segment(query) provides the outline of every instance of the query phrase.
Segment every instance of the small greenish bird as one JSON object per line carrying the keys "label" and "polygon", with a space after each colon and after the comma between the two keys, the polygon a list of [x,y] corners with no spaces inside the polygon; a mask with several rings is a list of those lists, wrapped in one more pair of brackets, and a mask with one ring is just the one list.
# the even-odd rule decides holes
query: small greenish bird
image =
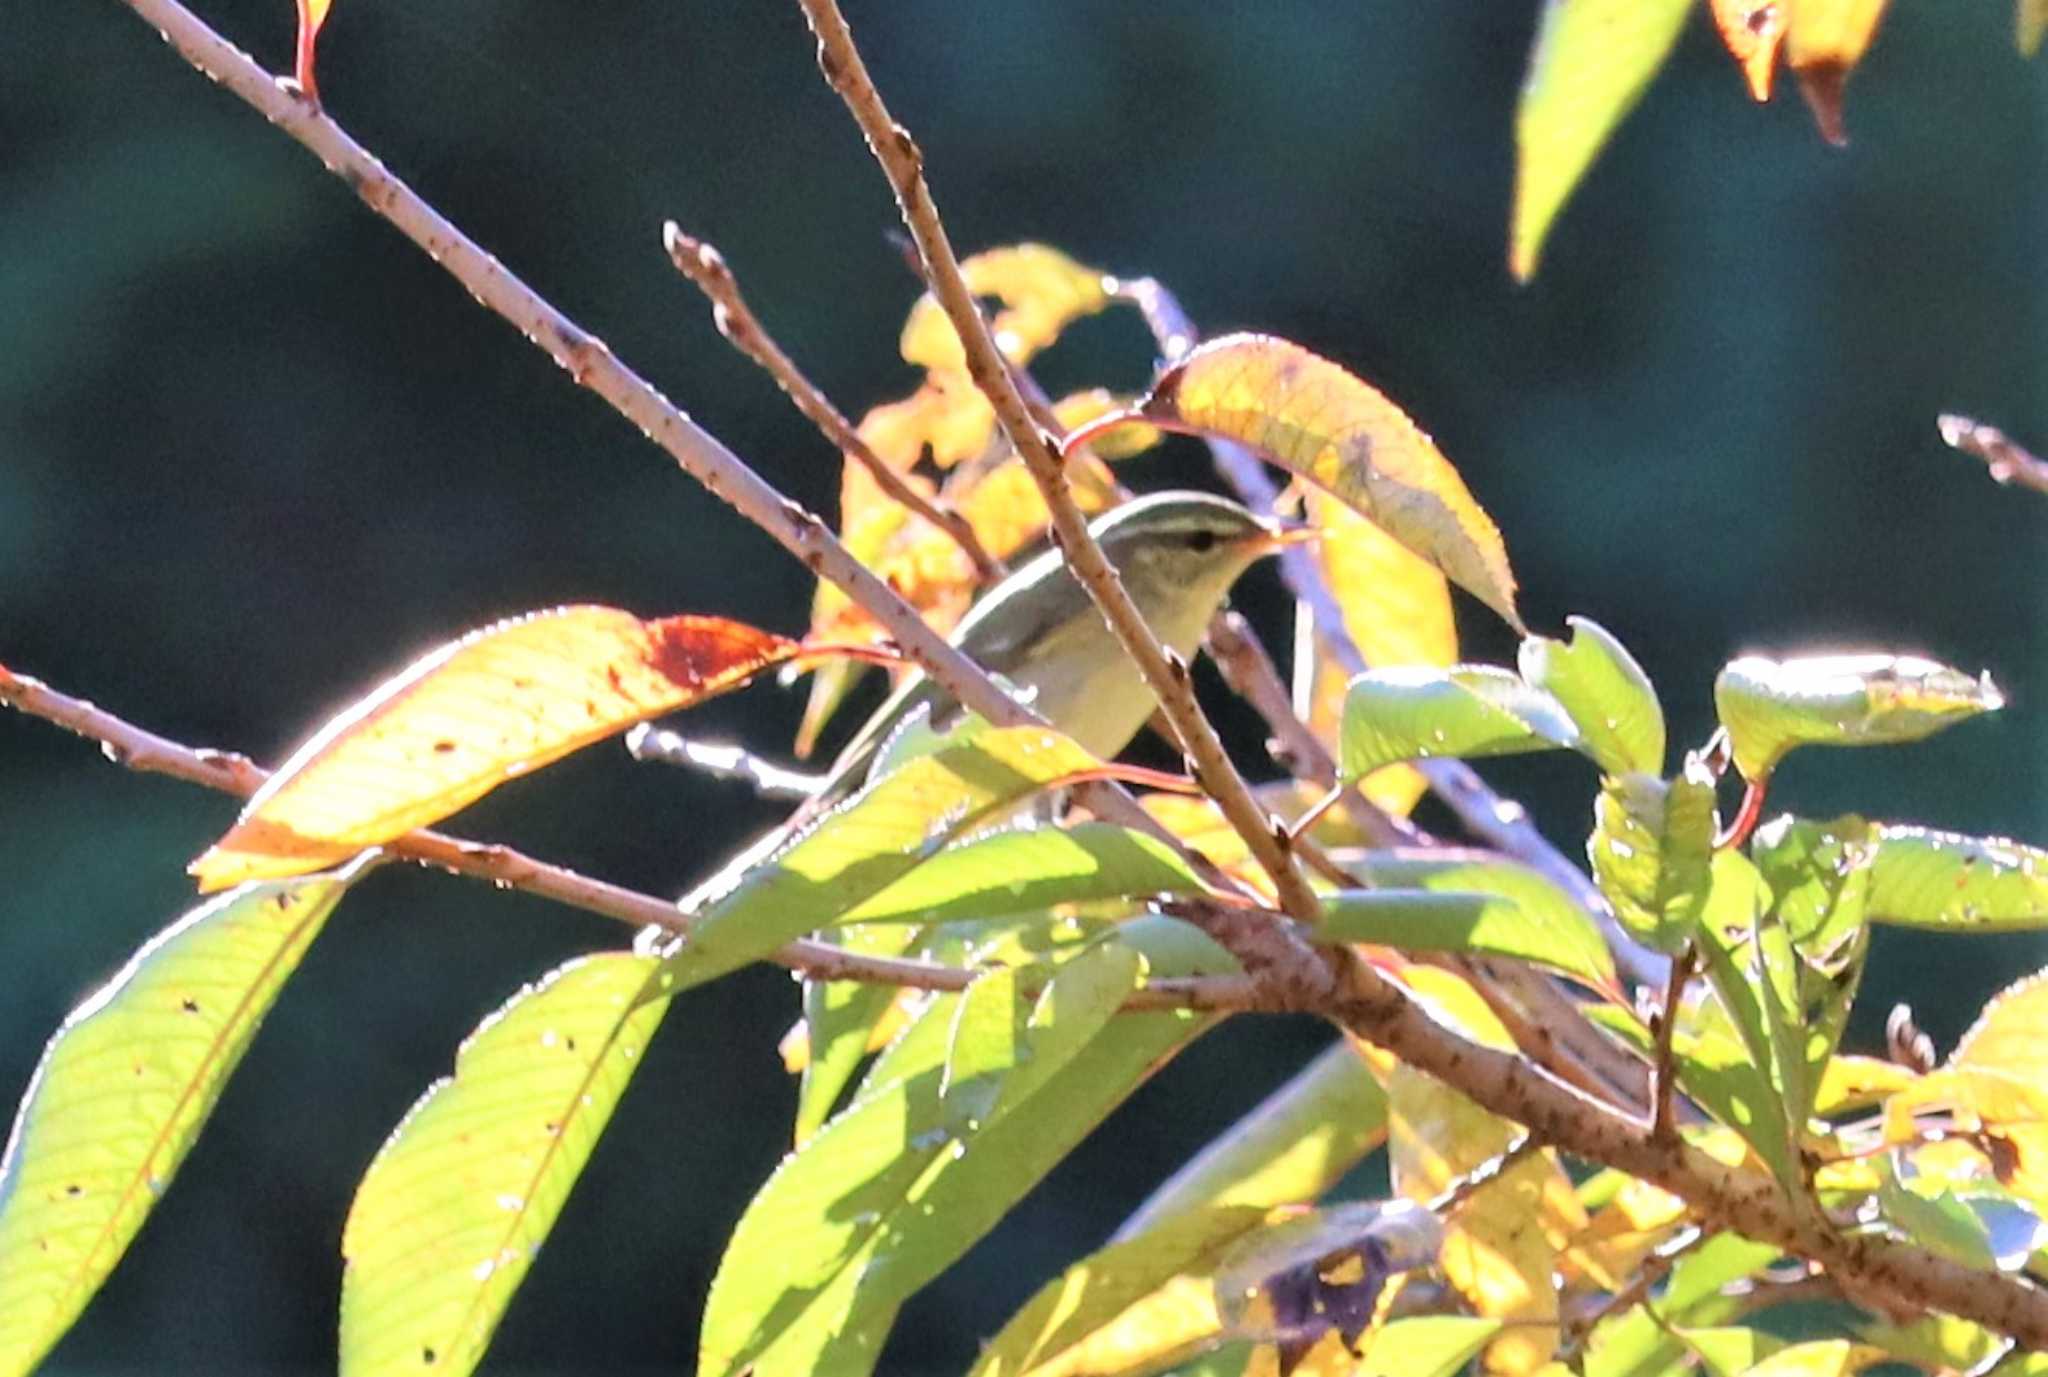
{"label": "small greenish bird", "polygon": [[[1097,756],[1108,760],[1122,750],[1151,716],[1158,702],[1085,589],[1053,548],[1014,570],[974,605],[949,638],[979,664],[1000,677],[1043,718]],[[1304,528],[1256,514],[1227,499],[1192,491],[1167,491],[1134,499],[1097,518],[1089,527],[1160,642],[1184,658],[1192,655],[1231,587],[1253,562],[1308,534]],[[813,797],[683,902],[688,909],[726,887],[745,869],[774,852],[826,807],[861,787],[878,752],[920,712],[942,729],[957,712],[953,697],[919,672],[906,679],[841,753]]]}

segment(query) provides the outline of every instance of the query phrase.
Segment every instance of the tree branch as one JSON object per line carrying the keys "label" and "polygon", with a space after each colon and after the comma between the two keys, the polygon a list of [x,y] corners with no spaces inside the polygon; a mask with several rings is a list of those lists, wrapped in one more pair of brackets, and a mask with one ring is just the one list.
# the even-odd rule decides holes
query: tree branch
{"label": "tree branch", "polygon": [[1937,420],[1938,430],[1944,442],[1956,449],[1984,461],[1993,480],[2002,485],[2014,485],[2048,493],[2048,464],[1994,426],[1958,414],[1943,414]]}
{"label": "tree branch", "polygon": [[797,408],[836,448],[865,467],[886,495],[953,538],[984,580],[1000,579],[1005,569],[984,547],[963,514],[914,490],[900,473],[878,456],[843,413],[802,373],[759,322],[744,299],[734,273],[714,245],[690,237],[673,220],[664,225],[663,239],[672,262],[712,303],[714,324],[729,343],[765,371]]}
{"label": "tree branch", "polygon": [[990,402],[1003,429],[1041,489],[1050,512],[1053,534],[1076,578],[1089,593],[1159,701],[1187,751],[1192,773],[1273,879],[1287,912],[1303,922],[1314,923],[1320,908],[1273,818],[1256,802],[1197,702],[1187,664],[1161,646],[1088,529],[1086,518],[1073,499],[1055,442],[1038,423],[992,336],[961,270],[924,178],[922,153],[908,130],[892,118],[868,72],[835,0],[798,0],[818,41],[820,71],[850,111],[893,189],[905,223],[917,247],[926,280],[962,342],[969,375]]}

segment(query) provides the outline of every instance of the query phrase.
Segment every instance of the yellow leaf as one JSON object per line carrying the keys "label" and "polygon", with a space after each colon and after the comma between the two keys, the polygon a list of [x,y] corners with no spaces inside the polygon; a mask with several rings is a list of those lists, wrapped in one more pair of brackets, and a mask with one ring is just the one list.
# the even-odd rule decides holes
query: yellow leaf
{"label": "yellow leaf", "polygon": [[1894,1143],[1913,1140],[1912,1111],[1947,1107],[1965,1130],[1980,1128],[2011,1150],[1998,1175],[2008,1188],[2038,1203],[2048,1203],[2048,970],[2023,979],[1993,998],[1975,1024],[1965,1033],[1946,1064],[1891,1097],[1886,1106],[1887,1135]]}
{"label": "yellow leaf", "polygon": [[331,0],[297,0],[298,25],[295,58],[295,78],[303,91],[317,102],[318,90],[315,69],[315,53],[318,33],[325,21],[331,6]]}
{"label": "yellow leaf", "polygon": [[322,727],[255,795],[232,829],[190,866],[203,891],[315,870],[448,816],[502,783],[652,716],[674,711],[742,684],[758,670],[795,655],[797,643],[740,623],[716,617],[678,616],[649,622],[608,606],[576,606],[541,612],[483,629],[427,655]]}
{"label": "yellow leaf", "polygon": [[1139,799],[1146,812],[1178,840],[1227,873],[1251,884],[1270,899],[1274,893],[1270,879],[1252,858],[1244,840],[1212,801],[1206,798],[1162,793],[1147,793]]}
{"label": "yellow leaf", "polygon": [[[1103,387],[1070,394],[1053,404],[1053,413],[1064,433],[1104,416],[1127,411],[1132,403],[1130,398],[1116,395]],[[1140,424],[1126,424],[1106,433],[1086,446],[1097,458],[1114,461],[1132,457],[1157,445],[1162,437],[1156,428]]]}
{"label": "yellow leaf", "polygon": [[1760,103],[1769,100],[1778,50],[1785,33],[1787,12],[1798,0],[1711,0],[1712,13],[1724,44],[1744,72],[1754,99]]}
{"label": "yellow leaf", "polygon": [[2044,35],[2048,33],[2048,0],[2017,0],[2015,19],[2015,41],[2022,56],[2033,57],[2040,49]]}
{"label": "yellow leaf", "polygon": [[1745,1377],[1851,1377],[1865,1368],[1886,1361],[1888,1356],[1882,1349],[1845,1340],[1830,1340],[1797,1344],[1785,1348],[1747,1369]]}
{"label": "yellow leaf", "polygon": [[1554,219],[1613,130],[1630,111],[1675,44],[1692,0],[1546,0],[1517,111],[1517,171],[1510,239],[1510,269],[1518,280],[1527,281],[1535,272],[1545,237]]}
{"label": "yellow leaf", "polygon": [[1849,76],[1872,41],[1890,0],[1792,0],[1786,31],[1787,63],[1797,75],[1824,139],[1837,146],[1847,143],[1842,117],[1843,91]]}
{"label": "yellow leaf", "polygon": [[1141,408],[1145,418],[1166,426],[1236,440],[1325,489],[1490,606],[1519,631],[1524,627],[1514,605],[1515,580],[1498,530],[1437,446],[1400,408],[1376,389],[1337,365],[1283,339],[1241,333],[1220,337],[1201,346],[1162,374]]}
{"label": "yellow leaf", "polygon": [[[967,285],[976,296],[997,298],[1005,304],[991,323],[996,344],[1011,361],[1021,364],[1052,343],[1071,320],[1101,311],[1109,302],[1103,273],[1082,266],[1056,249],[1040,244],[1027,243],[984,251],[963,261],[960,266]],[[936,372],[965,372],[965,359],[957,335],[937,302],[927,294],[913,307],[902,333],[900,348],[904,360]]]}

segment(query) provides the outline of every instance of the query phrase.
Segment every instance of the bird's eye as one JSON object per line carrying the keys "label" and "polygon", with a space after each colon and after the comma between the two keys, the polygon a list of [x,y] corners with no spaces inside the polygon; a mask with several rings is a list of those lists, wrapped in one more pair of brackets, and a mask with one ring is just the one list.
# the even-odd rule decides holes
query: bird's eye
{"label": "bird's eye", "polygon": [[1218,541],[1217,533],[1208,529],[1199,529],[1190,533],[1186,538],[1187,548],[1198,554],[1205,553],[1214,548]]}

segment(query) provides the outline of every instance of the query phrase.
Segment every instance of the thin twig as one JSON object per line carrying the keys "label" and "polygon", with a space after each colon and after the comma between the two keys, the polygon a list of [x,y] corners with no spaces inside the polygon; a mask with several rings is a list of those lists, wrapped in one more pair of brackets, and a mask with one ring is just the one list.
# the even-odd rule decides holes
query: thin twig
{"label": "thin twig", "polygon": [[[473,842],[422,828],[384,847],[393,855],[502,887],[514,889],[640,928],[654,927],[685,936],[692,919],[672,902],[538,860],[506,845]],[[162,774],[243,798],[255,793],[270,774],[240,753],[192,748],[136,726],[84,700],[65,695],[38,680],[0,668],[0,704],[54,724],[96,743],[109,760],[137,772]],[[787,944],[767,959],[813,979],[883,984],[942,991],[965,989],[977,972],[920,961],[862,955],[828,943],[800,940]],[[1130,1010],[1189,1009],[1210,1011],[1254,1008],[1261,998],[1243,976],[1155,980],[1126,1003]]]}
{"label": "thin twig", "polygon": [[1524,1133],[1509,1147],[1456,1180],[1424,1206],[1428,1212],[1441,1218],[1446,1218],[1465,1204],[1480,1190],[1496,1181],[1542,1145],[1533,1134]]}
{"label": "thin twig", "polygon": [[623,743],[635,760],[664,764],[746,784],[762,799],[800,801],[816,796],[826,777],[787,769],[737,746],[711,744],[691,739],[674,730],[643,723],[629,731]]}
{"label": "thin twig", "polygon": [[1284,833],[1256,802],[1198,703],[1186,663],[1162,648],[1088,528],[1087,520],[1073,498],[1055,441],[1033,415],[964,278],[923,174],[923,155],[908,130],[891,116],[868,72],[836,0],[798,0],[817,39],[821,73],[852,114],[894,191],[904,222],[916,244],[926,280],[962,343],[968,374],[989,401],[1005,434],[1020,454],[1047,502],[1054,536],[1076,578],[1089,593],[1158,700],[1186,748],[1193,774],[1272,878],[1286,911],[1306,923],[1317,917],[1319,904],[1286,846]]}
{"label": "thin twig", "polygon": [[1681,1231],[1645,1258],[1628,1284],[1602,1301],[1594,1310],[1571,1319],[1562,1329],[1558,1358],[1568,1363],[1574,1362],[1593,1330],[1606,1320],[1645,1302],[1652,1290],[1663,1281],[1678,1260],[1704,1242],[1710,1235],[1699,1229],[1689,1227]]}
{"label": "thin twig", "polygon": [[861,464],[890,498],[949,535],[972,562],[980,578],[990,582],[1002,577],[1005,567],[987,551],[965,517],[941,501],[927,498],[908,483],[903,475],[877,455],[846,416],[803,373],[762,326],[746,302],[729,265],[715,246],[692,237],[671,220],[664,225],[663,242],[675,267],[712,302],[714,325],[729,343],[764,370],[805,417],[841,452]]}
{"label": "thin twig", "polygon": [[1677,1101],[1677,1081],[1675,1059],[1675,1030],[1683,1005],[1686,988],[1692,976],[1695,957],[1692,949],[1688,946],[1672,962],[1655,1031],[1652,1091],[1653,1111],[1651,1133],[1654,1140],[1667,1141],[1676,1138],[1675,1109]]}
{"label": "thin twig", "polygon": [[1937,424],[1942,440],[1955,449],[1974,456],[1986,463],[1990,477],[1999,484],[2025,487],[2038,492],[2048,492],[2048,464],[1994,426],[1952,413],[1939,415]]}

